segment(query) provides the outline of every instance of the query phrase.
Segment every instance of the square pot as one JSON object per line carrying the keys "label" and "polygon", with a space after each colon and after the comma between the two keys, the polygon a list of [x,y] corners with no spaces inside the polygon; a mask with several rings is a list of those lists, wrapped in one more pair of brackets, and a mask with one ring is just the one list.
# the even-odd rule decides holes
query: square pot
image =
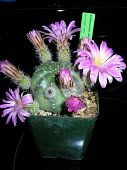
{"label": "square pot", "polygon": [[65,116],[37,116],[33,115],[27,119],[30,130],[33,137],[38,150],[43,158],[63,158],[75,160],[79,160],[83,159],[86,150],[92,136],[93,131],[99,112],[96,115],[90,118],[69,117]]}

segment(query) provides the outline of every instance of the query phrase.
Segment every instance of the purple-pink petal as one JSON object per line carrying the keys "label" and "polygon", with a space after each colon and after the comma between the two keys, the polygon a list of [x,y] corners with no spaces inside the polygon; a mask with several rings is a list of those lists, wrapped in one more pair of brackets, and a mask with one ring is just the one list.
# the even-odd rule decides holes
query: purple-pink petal
{"label": "purple-pink petal", "polygon": [[71,29],[75,27],[75,21],[71,21],[68,26],[67,28],[67,32],[71,32],[69,31],[73,30]]}
{"label": "purple-pink petal", "polygon": [[[81,64],[82,64],[86,62],[87,60],[87,58],[85,57],[80,57],[75,61],[74,65],[75,67],[78,63]],[[79,69],[80,69],[80,68],[79,67]]]}
{"label": "purple-pink petal", "polygon": [[107,77],[105,72],[99,72],[99,81],[102,88],[105,88],[107,84]]}
{"label": "purple-pink petal", "polygon": [[54,30],[55,35],[58,37],[61,35],[61,30],[59,29],[55,29],[57,30]]}
{"label": "purple-pink petal", "polygon": [[44,29],[52,34],[53,34],[53,31],[46,26],[42,26]]}
{"label": "purple-pink petal", "polygon": [[104,41],[102,41],[100,47],[100,55],[103,55],[101,56],[105,55],[106,59],[112,55],[113,53],[113,52],[112,48],[108,48],[107,45],[108,44]]}
{"label": "purple-pink petal", "polygon": [[10,94],[12,97],[14,101],[15,97],[14,93],[10,87],[9,89]]}
{"label": "purple-pink petal", "polygon": [[118,77],[114,77],[117,81],[122,82],[123,80],[122,76]]}
{"label": "purple-pink petal", "polygon": [[110,84],[111,83],[113,82],[113,77],[111,75],[107,74],[107,78]]}
{"label": "purple-pink petal", "polygon": [[18,101],[22,100],[21,99],[19,93],[19,87],[14,90],[15,99]]}
{"label": "purple-pink petal", "polygon": [[1,104],[0,107],[1,108],[13,107],[15,105],[13,104]]}
{"label": "purple-pink petal", "polygon": [[23,96],[22,98],[22,102],[23,106],[25,104],[27,104],[33,101],[32,94],[27,94]]}
{"label": "purple-pink petal", "polygon": [[107,47],[107,43],[104,41],[102,41],[100,47],[100,54],[103,55],[108,56],[106,55],[110,56],[114,53],[113,52],[112,48]]}
{"label": "purple-pink petal", "polygon": [[7,124],[10,122],[10,118],[11,119],[14,112],[11,112],[8,117],[6,121],[6,125]]}
{"label": "purple-pink petal", "polygon": [[17,113],[15,112],[13,112],[12,117],[12,121],[14,125],[15,127],[17,123]]}
{"label": "purple-pink petal", "polygon": [[11,104],[15,104],[16,103],[12,100],[8,100],[2,99],[3,102]]}
{"label": "purple-pink petal", "polygon": [[30,117],[30,113],[21,108],[19,111],[19,113],[26,117]]}
{"label": "purple-pink petal", "polygon": [[22,114],[20,113],[18,113],[18,116],[21,122],[24,122],[25,120]]}
{"label": "purple-pink petal", "polygon": [[112,48],[108,48],[107,46],[106,52],[103,54],[105,58],[105,61],[110,57],[113,55],[113,52]]}
{"label": "purple-pink petal", "polygon": [[92,67],[91,65],[90,78],[92,82],[92,83],[96,83],[99,71],[98,67],[93,65]]}
{"label": "purple-pink petal", "polygon": [[121,72],[120,74],[121,70],[118,68],[107,68],[106,71],[107,73],[114,77],[121,77]]}
{"label": "purple-pink petal", "polygon": [[100,47],[100,54],[102,54],[102,56],[105,52],[107,48],[107,43],[104,41],[102,41]]}
{"label": "purple-pink petal", "polygon": [[84,62],[80,62],[79,66],[78,67],[79,69],[83,69],[89,67],[91,67],[91,64],[90,60],[85,59],[87,60],[85,60],[84,58]]}
{"label": "purple-pink petal", "polygon": [[4,117],[8,114],[10,114],[13,110],[14,112],[13,106],[12,108],[8,108],[3,111],[2,117]]}
{"label": "purple-pink petal", "polygon": [[95,54],[99,54],[99,48],[97,44],[95,43],[91,46],[92,48],[91,49],[91,53],[95,55]]}
{"label": "purple-pink petal", "polygon": [[119,66],[120,68],[124,70],[125,68],[126,70],[126,64],[123,62],[121,62]]}
{"label": "purple-pink petal", "polygon": [[78,56],[87,57],[91,57],[91,56],[90,52],[85,50],[80,50],[82,51],[78,51],[77,55],[78,53]]}
{"label": "purple-pink petal", "polygon": [[72,109],[68,107],[68,112],[72,112]]}
{"label": "purple-pink petal", "polygon": [[66,28],[66,24],[64,20],[62,20],[61,19],[60,24],[61,29]]}
{"label": "purple-pink petal", "polygon": [[9,94],[11,93],[7,92],[5,93],[9,101],[10,100],[14,100],[14,98]]}
{"label": "purple-pink petal", "polygon": [[72,34],[76,32],[78,32],[82,29],[79,28],[77,28],[75,29],[71,31],[70,30],[70,34]]}
{"label": "purple-pink petal", "polygon": [[90,67],[85,67],[83,70],[83,76],[85,76],[85,78],[90,70]]}

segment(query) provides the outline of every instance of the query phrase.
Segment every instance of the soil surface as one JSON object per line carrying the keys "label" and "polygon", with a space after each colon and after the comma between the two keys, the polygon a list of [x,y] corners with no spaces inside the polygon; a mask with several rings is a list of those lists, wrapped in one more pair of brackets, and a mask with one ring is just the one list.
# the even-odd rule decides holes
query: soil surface
{"label": "soil surface", "polygon": [[97,92],[93,91],[85,91],[84,93],[83,91],[82,98],[84,102],[86,107],[82,109],[77,112],[73,112],[71,113],[67,112],[67,114],[62,115],[50,112],[47,112],[43,110],[40,110],[40,112],[34,115],[43,116],[63,116],[76,117],[87,118],[92,117],[96,115],[98,111],[98,97]]}

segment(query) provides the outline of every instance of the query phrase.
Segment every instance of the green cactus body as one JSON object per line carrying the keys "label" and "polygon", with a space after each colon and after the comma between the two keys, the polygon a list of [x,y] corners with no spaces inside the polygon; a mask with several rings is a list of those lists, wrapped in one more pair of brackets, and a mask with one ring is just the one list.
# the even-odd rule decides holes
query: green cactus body
{"label": "green cactus body", "polygon": [[[65,100],[71,95],[69,94],[75,95],[79,95],[79,97],[84,90],[84,81],[79,72],[75,70],[71,63],[66,63],[62,61],[56,61],[58,62],[50,61],[49,61],[36,67],[36,69],[31,79],[31,91],[34,97],[34,98],[39,104],[40,109],[47,111],[49,111],[55,113],[60,113],[63,109],[65,104]],[[62,88],[60,85],[59,81],[58,74],[61,68],[63,68],[70,69],[71,73],[72,74],[74,78],[73,87],[68,89]]]}

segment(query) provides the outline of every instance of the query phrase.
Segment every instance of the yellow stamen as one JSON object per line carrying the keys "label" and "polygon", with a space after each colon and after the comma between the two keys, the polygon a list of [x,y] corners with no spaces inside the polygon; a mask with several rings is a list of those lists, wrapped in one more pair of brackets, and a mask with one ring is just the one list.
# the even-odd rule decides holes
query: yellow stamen
{"label": "yellow stamen", "polygon": [[95,56],[94,59],[94,64],[99,67],[101,67],[103,65],[103,61],[101,57],[99,56]]}

